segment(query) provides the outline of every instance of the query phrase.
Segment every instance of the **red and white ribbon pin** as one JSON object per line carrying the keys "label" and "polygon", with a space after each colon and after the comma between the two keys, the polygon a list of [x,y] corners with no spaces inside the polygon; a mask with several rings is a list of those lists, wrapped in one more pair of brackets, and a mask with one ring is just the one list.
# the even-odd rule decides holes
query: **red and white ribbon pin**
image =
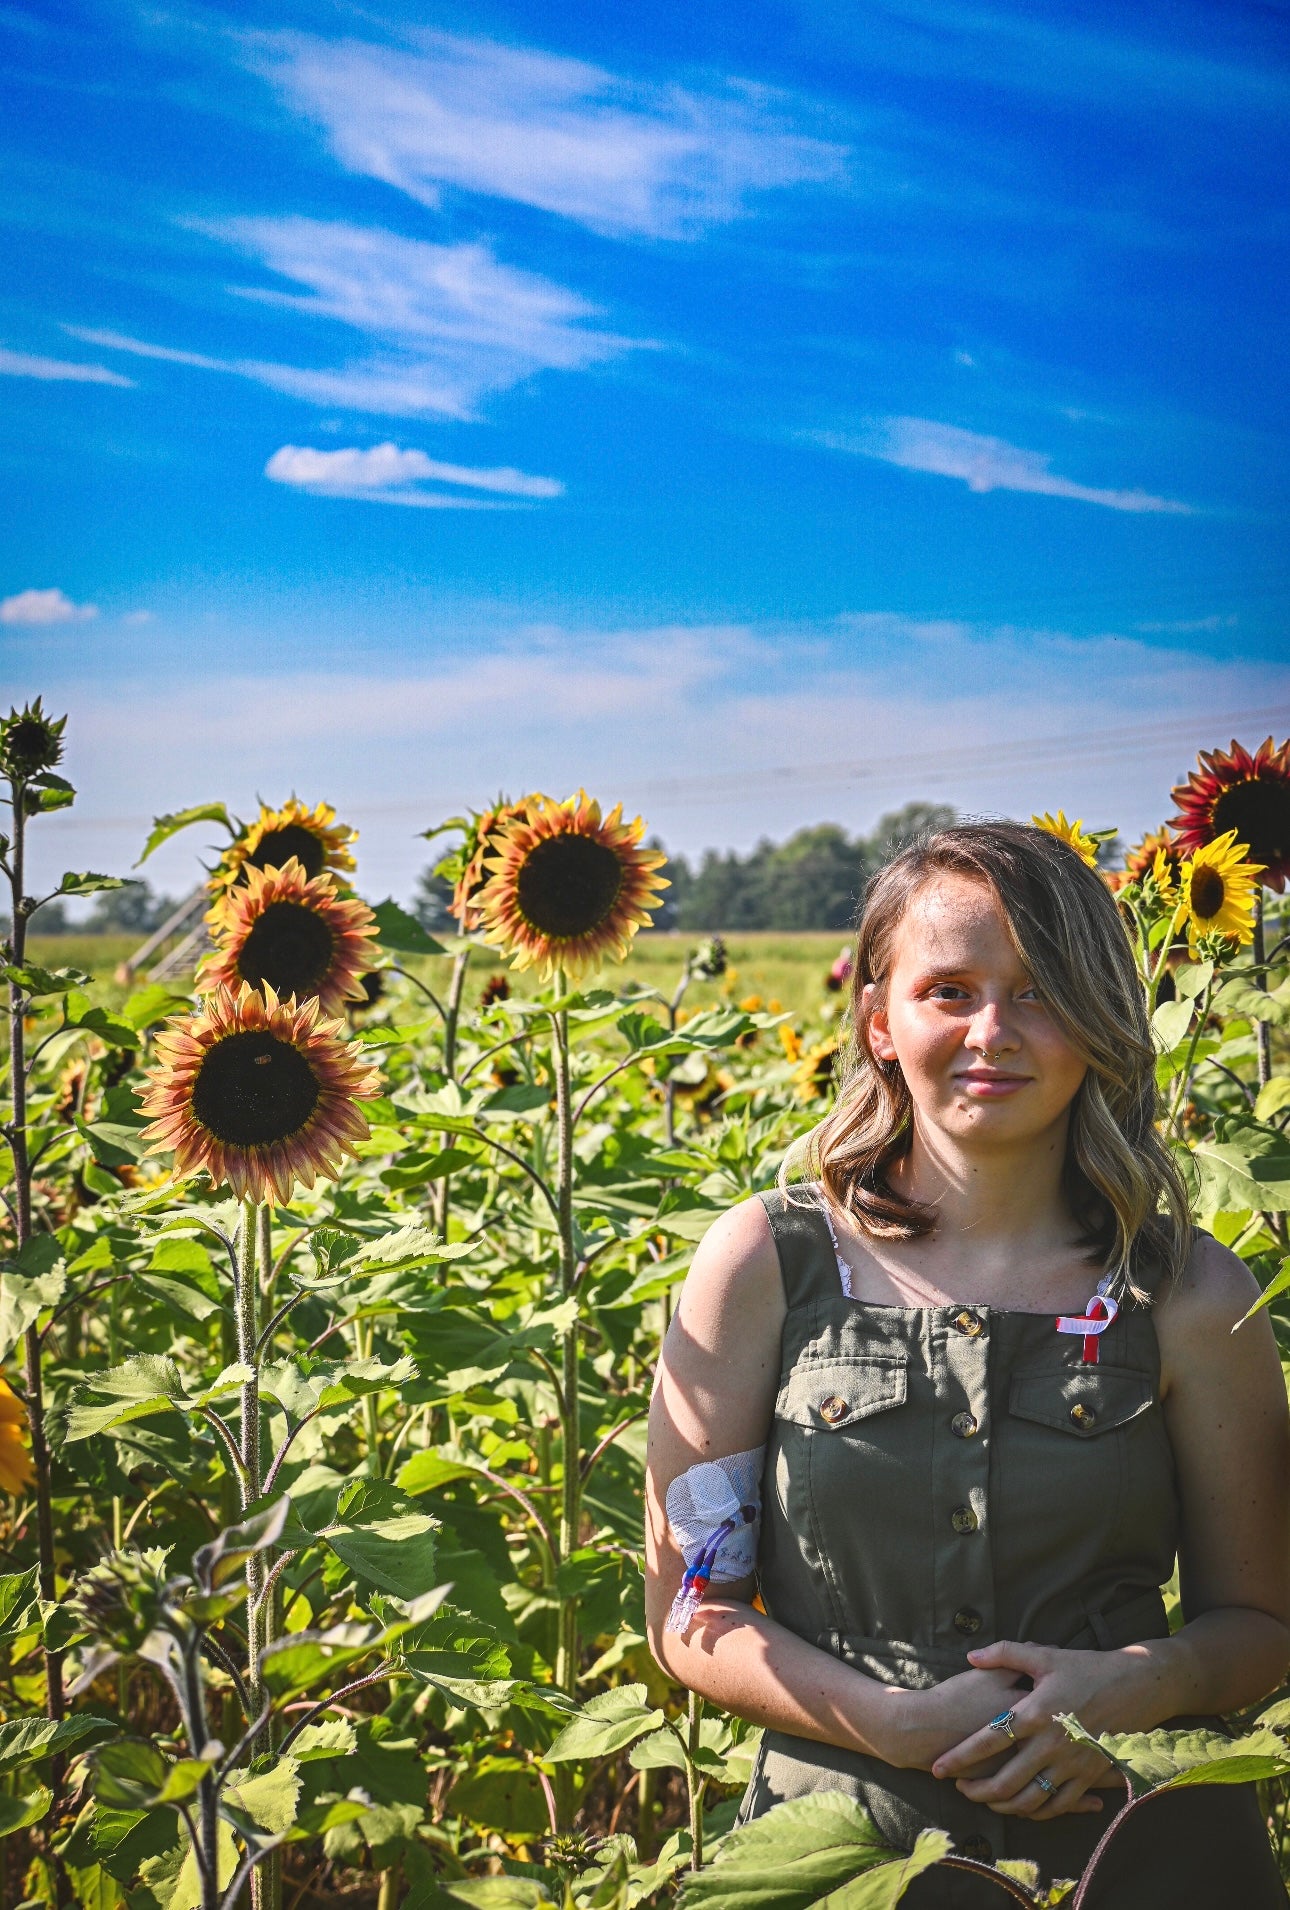
{"label": "red and white ribbon pin", "polygon": [[1088,1303],[1084,1316],[1057,1316],[1055,1329],[1060,1333],[1083,1336],[1082,1363],[1095,1365],[1099,1357],[1099,1338],[1116,1318],[1119,1310],[1118,1302],[1103,1290],[1104,1282]]}

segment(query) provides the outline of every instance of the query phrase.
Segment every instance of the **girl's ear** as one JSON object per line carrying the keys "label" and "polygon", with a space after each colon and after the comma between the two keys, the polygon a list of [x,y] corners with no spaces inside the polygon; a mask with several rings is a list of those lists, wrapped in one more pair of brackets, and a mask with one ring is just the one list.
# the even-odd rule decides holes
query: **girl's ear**
{"label": "girl's ear", "polygon": [[896,1051],[891,1039],[887,1019],[878,984],[870,982],[864,986],[861,996],[861,1015],[867,1031],[870,1051],[878,1060],[891,1061],[896,1060]]}

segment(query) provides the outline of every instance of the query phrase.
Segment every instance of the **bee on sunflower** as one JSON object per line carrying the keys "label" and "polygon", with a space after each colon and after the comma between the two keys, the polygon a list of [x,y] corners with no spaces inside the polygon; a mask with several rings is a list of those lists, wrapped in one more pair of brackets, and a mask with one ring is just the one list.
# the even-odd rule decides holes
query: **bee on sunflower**
{"label": "bee on sunflower", "polygon": [[339,1014],[350,1002],[366,1000],[364,980],[375,964],[370,942],[378,933],[375,917],[363,902],[339,893],[326,873],[310,878],[299,861],[290,855],[282,867],[261,868],[246,864],[243,883],[228,892],[222,908],[218,946],[200,968],[196,985],[203,994],[222,987],[234,991],[244,982],[258,989],[270,986],[278,998],[317,999],[323,1015]]}
{"label": "bee on sunflower", "polygon": [[287,1201],[297,1181],[310,1188],[318,1176],[334,1176],[370,1130],[358,1103],[379,1093],[377,1074],[343,1037],[341,1021],[324,1018],[318,999],[281,1002],[269,983],[258,991],[245,982],[236,993],[220,985],[204,1001],[198,1013],[169,1023],[156,1039],[157,1064],[150,1072],[140,1107],[154,1119],[142,1133],[151,1153],[173,1152],[177,1179],[205,1169],[216,1186],[227,1183],[238,1199]]}
{"label": "bee on sunflower", "polygon": [[638,929],[649,922],[667,880],[656,873],[666,860],[662,852],[642,847],[643,821],[623,822],[621,804],[604,817],[599,804],[581,791],[564,802],[534,802],[492,834],[482,864],[488,878],[477,899],[485,942],[505,949],[517,969],[535,968],[545,980],[559,971],[575,980],[596,969],[607,958],[623,960]]}
{"label": "bee on sunflower", "polygon": [[206,918],[217,929],[222,926],[226,906],[252,870],[281,869],[293,856],[310,880],[326,876],[341,884],[357,867],[350,846],[357,838],[357,830],[336,820],[336,811],[323,801],[310,809],[293,795],[279,810],[262,804],[257,819],[236,834],[208,881],[213,903]]}

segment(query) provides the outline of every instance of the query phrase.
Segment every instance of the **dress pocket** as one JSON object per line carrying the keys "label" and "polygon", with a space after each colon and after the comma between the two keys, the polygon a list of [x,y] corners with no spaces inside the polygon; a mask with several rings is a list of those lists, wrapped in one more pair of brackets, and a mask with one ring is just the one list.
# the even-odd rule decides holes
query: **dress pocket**
{"label": "dress pocket", "polygon": [[1096,1438],[1124,1426],[1152,1407],[1155,1397],[1151,1377],[1143,1372],[1099,1364],[1080,1367],[1066,1367],[1049,1372],[1016,1374],[1011,1381],[1008,1407],[1013,1416],[1083,1439]]}
{"label": "dress pocket", "polygon": [[824,1432],[841,1432],[858,1422],[906,1403],[908,1388],[908,1362],[904,1354],[801,1361],[784,1378],[776,1403],[776,1417],[794,1425]]}

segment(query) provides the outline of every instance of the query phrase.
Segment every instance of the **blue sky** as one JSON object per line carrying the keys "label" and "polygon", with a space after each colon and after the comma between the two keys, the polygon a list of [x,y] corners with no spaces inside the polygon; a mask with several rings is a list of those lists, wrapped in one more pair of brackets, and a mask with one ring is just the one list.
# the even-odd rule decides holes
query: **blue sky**
{"label": "blue sky", "polygon": [[[9,269],[0,281],[0,683],[66,707],[79,808],[46,830],[47,855],[124,870],[155,811],[219,795],[244,814],[258,796],[326,796],[362,825],[365,887],[406,893],[425,854],[416,829],[500,789],[588,787],[642,809],[672,846],[742,845],[824,817],[861,829],[898,802],[926,794],[980,811],[1059,806],[1132,831],[1159,821],[1194,748],[1290,727],[1286,529],[1290,497],[1284,333],[1290,85],[1286,14],[1267,5],[916,0],[610,8],[573,3],[366,7],[269,0],[256,8],[61,2],[56,10],[0,5],[0,218]],[[197,843],[157,860],[163,884],[185,883]]]}

